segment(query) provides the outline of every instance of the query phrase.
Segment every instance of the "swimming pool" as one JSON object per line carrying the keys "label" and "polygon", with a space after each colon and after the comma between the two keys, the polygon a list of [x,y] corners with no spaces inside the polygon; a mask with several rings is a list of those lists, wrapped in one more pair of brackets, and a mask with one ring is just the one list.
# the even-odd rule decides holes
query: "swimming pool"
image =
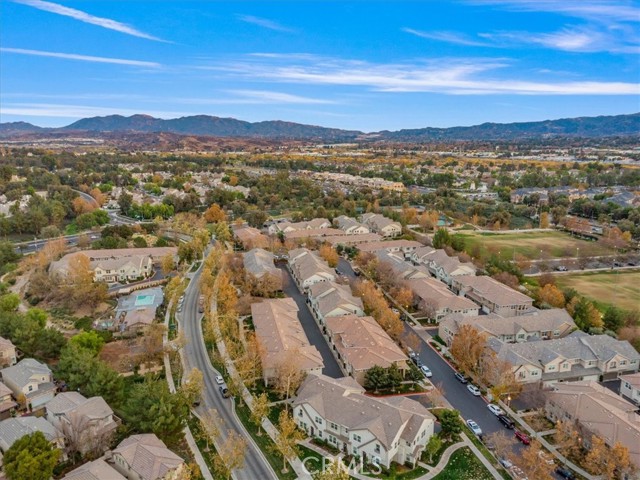
{"label": "swimming pool", "polygon": [[136,307],[141,306],[145,306],[152,305],[154,302],[155,295],[138,295],[135,301],[135,305]]}

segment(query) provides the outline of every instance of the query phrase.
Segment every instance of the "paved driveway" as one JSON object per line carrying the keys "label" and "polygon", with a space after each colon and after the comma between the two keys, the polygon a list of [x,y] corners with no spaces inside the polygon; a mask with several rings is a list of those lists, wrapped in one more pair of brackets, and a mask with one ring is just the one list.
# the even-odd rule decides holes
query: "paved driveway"
{"label": "paved driveway", "polygon": [[340,378],[344,376],[328,344],[323,336],[310,311],[306,303],[304,295],[300,293],[290,273],[284,264],[277,265],[283,272],[284,286],[283,290],[286,295],[294,300],[299,308],[299,312],[298,316],[304,331],[310,343],[316,347],[323,358],[324,366],[322,373],[333,378]]}

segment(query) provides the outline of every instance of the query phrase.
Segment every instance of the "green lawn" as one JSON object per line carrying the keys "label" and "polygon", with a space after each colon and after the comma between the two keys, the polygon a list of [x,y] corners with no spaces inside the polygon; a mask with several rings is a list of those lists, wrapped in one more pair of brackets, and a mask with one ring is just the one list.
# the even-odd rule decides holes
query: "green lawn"
{"label": "green lawn", "polygon": [[434,480],[492,480],[493,478],[490,473],[468,447],[464,447],[454,452],[444,470],[434,477]]}
{"label": "green lawn", "polygon": [[560,288],[573,288],[581,294],[599,304],[599,306],[605,307],[612,304],[620,308],[632,310],[638,308],[638,299],[640,299],[640,271],[614,271],[576,274],[574,275],[556,275],[556,282]]}
{"label": "green lawn", "polygon": [[576,257],[579,249],[579,256],[594,256],[615,254],[614,250],[595,241],[589,241],[576,238],[564,232],[553,231],[551,232],[531,232],[500,234],[486,233],[459,233],[454,236],[465,239],[465,251],[472,256],[485,260],[492,254],[499,254],[501,258],[507,260],[522,258],[533,260],[568,257]]}

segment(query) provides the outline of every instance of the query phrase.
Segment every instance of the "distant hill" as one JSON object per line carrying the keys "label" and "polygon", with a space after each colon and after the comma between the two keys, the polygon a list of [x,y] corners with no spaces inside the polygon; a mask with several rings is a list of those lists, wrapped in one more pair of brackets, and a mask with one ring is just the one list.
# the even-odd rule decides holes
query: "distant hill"
{"label": "distant hill", "polygon": [[81,119],[65,127],[55,129],[38,127],[25,122],[0,123],[0,135],[5,138],[31,133],[66,133],[82,131],[100,134],[124,132],[153,133],[168,133],[182,135],[268,139],[291,139],[325,141],[390,141],[415,143],[441,141],[475,141],[492,140],[505,141],[555,137],[594,138],[620,136],[640,135],[640,113],[625,115],[588,117],[506,124],[490,123],[466,127],[406,129],[392,132],[384,131],[365,134],[359,131],[345,130],[280,121],[247,122],[235,119],[203,115],[190,116],[166,120],[144,115],[134,115],[129,117],[114,115]]}
{"label": "distant hill", "polygon": [[117,115],[102,117],[95,117],[82,119],[62,128],[66,130],[110,131],[167,132],[188,135],[204,135],[220,137],[251,137],[337,140],[354,139],[363,132],[328,128],[281,121],[266,121],[253,123],[230,118],[222,118],[213,116],[199,115],[166,120],[160,119],[145,115],[135,115],[128,117]]}
{"label": "distant hill", "polygon": [[394,141],[418,142],[464,140],[511,140],[556,137],[560,136],[593,138],[600,137],[635,135],[640,135],[640,113],[625,115],[588,117],[506,124],[490,123],[467,127],[437,128],[407,129],[392,132],[386,131],[377,133],[378,139]]}
{"label": "distant hill", "polygon": [[19,121],[17,122],[12,122],[0,123],[0,133],[4,134],[19,133],[37,132],[46,130],[42,128],[26,122]]}

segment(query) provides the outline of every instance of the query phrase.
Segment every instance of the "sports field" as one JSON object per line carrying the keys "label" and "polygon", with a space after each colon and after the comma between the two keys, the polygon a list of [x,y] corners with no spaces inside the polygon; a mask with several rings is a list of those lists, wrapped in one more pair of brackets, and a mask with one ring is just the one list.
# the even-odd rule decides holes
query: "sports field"
{"label": "sports field", "polygon": [[455,234],[465,239],[465,249],[471,256],[485,259],[492,254],[498,254],[504,259],[508,260],[512,258],[534,260],[581,256],[588,257],[607,255],[611,255],[615,253],[612,249],[595,241],[589,241],[573,237],[567,233],[556,231],[548,232],[524,232],[500,234],[469,232]]}
{"label": "sports field", "polygon": [[559,287],[566,288],[573,288],[581,294],[595,301],[601,305],[610,304],[625,309],[640,309],[640,271],[636,270],[632,271],[613,271],[601,273],[586,273],[571,275],[560,275],[554,276]]}

